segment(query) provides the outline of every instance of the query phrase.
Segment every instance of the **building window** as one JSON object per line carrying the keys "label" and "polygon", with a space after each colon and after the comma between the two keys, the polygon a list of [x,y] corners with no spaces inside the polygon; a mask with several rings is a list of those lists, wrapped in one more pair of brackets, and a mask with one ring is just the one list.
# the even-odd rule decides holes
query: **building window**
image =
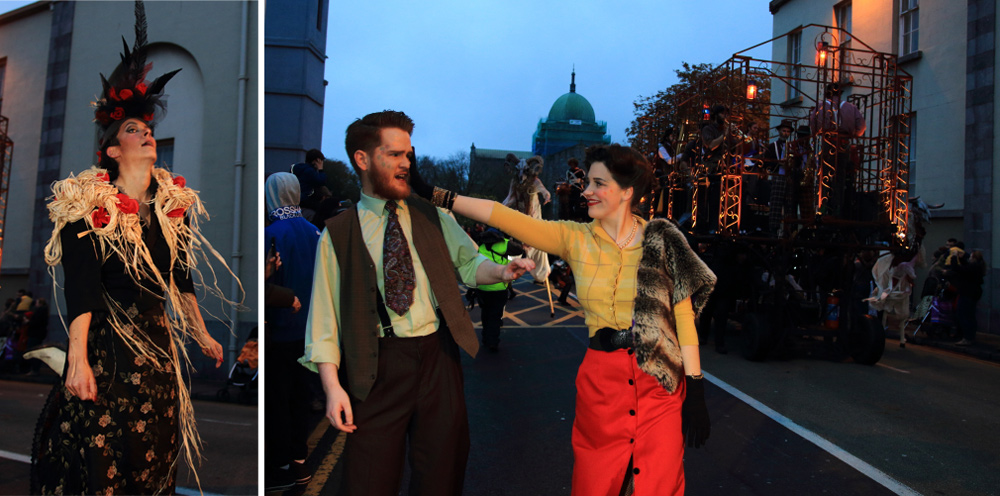
{"label": "building window", "polygon": [[317,21],[316,26],[317,30],[322,31],[323,16],[323,7],[326,0],[317,0]]}
{"label": "building window", "polygon": [[919,18],[918,4],[918,0],[900,0],[900,45],[899,56],[915,53],[919,49],[918,40]]}
{"label": "building window", "polygon": [[[851,29],[852,6],[850,0],[836,5],[834,8],[834,16],[835,26],[841,29],[837,34],[839,47],[836,60],[836,71],[847,71],[850,64],[851,54]],[[842,79],[839,75],[837,79]]]}
{"label": "building window", "polygon": [[157,160],[156,165],[167,170],[172,170],[174,151],[174,138],[167,138],[163,139],[157,139]]}
{"label": "building window", "polygon": [[801,81],[800,82],[802,68],[801,65],[801,31],[788,35],[788,49],[789,79],[787,100],[790,100],[800,95]]}
{"label": "building window", "polygon": [[2,115],[2,111],[3,95],[5,75],[6,63],[6,58],[0,58],[0,115]]}
{"label": "building window", "polygon": [[908,115],[904,126],[905,132],[909,132],[906,140],[908,152],[908,183],[911,196],[914,194],[914,188],[916,183],[917,171],[917,142],[916,138],[917,128],[917,113],[913,112]]}
{"label": "building window", "polygon": [[835,26],[842,30],[838,34],[840,48],[850,49],[851,37],[849,33],[852,31],[851,21],[852,15],[852,5],[850,1],[839,3],[834,8],[834,14]]}

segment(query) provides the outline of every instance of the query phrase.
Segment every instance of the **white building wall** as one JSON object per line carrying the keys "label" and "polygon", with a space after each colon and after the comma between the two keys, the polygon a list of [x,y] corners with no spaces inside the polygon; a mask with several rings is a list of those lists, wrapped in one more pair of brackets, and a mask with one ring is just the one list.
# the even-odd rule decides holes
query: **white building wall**
{"label": "white building wall", "polygon": [[[238,274],[245,292],[244,305],[254,312],[240,314],[243,325],[256,323],[259,248],[257,243],[258,121],[258,74],[257,53],[258,3],[254,1],[158,1],[145,3],[152,68],[150,79],[177,68],[184,68],[166,87],[167,114],[155,131],[157,139],[174,138],[173,170],[185,176],[189,185],[199,190],[212,218],[202,225],[203,233],[225,260],[232,265],[234,253],[241,255]],[[19,124],[14,129],[16,174],[11,185],[8,231],[20,234],[8,239],[3,259],[4,285],[21,283],[9,277],[11,269],[26,272],[31,266],[31,234],[43,109],[51,19],[47,8],[30,17],[15,18],[0,26],[0,57],[8,56],[3,113]],[[101,91],[100,72],[109,75],[120,61],[123,35],[131,47],[134,40],[134,14],[130,3],[111,1],[76,2],[74,8],[60,177],[81,171],[96,163],[97,133],[90,104]],[[237,95],[240,84],[240,52],[244,7],[247,14],[245,104],[241,110]],[[230,297],[232,280],[225,271],[218,273],[218,286]],[[227,318],[211,300],[207,307],[217,318]],[[242,177],[237,185],[236,160],[241,155]],[[239,238],[234,240],[234,224],[241,226]],[[26,65],[23,73],[14,71]]]}
{"label": "white building wall", "polygon": [[[918,196],[929,204],[945,203],[945,209],[954,211],[963,209],[965,189],[963,182],[965,162],[964,151],[965,132],[967,15],[965,6],[945,0],[924,0],[920,5],[919,48],[922,53],[922,57],[901,66],[914,77],[912,107],[917,116],[917,133],[915,143],[917,158],[912,196]],[[961,228],[952,235],[960,238]]]}
{"label": "white building wall", "polygon": [[[3,106],[0,113],[10,119],[8,130],[9,137],[14,143],[8,198],[8,209],[6,214],[2,264],[3,274],[26,274],[30,264],[32,217],[37,179],[36,174],[43,117],[44,90],[46,81],[51,15],[47,8],[38,12],[10,23],[0,25],[0,58],[6,57]],[[4,294],[13,295],[18,287],[4,288]]]}

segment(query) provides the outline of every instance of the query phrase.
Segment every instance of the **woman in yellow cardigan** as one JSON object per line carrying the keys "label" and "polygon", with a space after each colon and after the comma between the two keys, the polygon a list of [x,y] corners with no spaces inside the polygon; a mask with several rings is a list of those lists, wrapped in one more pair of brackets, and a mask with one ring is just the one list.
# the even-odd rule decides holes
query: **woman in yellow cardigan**
{"label": "woman in yellow cardigan", "polygon": [[574,454],[572,495],[684,494],[683,452],[685,436],[689,445],[701,446],[709,435],[710,425],[704,400],[703,383],[694,318],[714,286],[715,276],[696,256],[675,224],[664,220],[645,221],[633,213],[652,180],[652,169],[644,157],[630,148],[614,144],[593,146],[586,151],[585,165],[589,170],[584,194],[593,223],[537,220],[491,201],[461,196],[425,184],[411,167],[412,190],[438,205],[494,227],[530,245],[563,258],[572,267],[590,336],[588,349],[578,372],[576,410],[572,439]]}

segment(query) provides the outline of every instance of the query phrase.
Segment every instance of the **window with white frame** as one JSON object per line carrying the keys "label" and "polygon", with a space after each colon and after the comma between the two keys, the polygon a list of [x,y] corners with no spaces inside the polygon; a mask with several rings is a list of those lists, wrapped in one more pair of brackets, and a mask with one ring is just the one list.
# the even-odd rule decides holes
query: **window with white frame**
{"label": "window with white frame", "polygon": [[167,170],[172,170],[173,165],[174,147],[174,138],[165,138],[163,139],[157,139],[157,160],[156,165]]}
{"label": "window with white frame", "polygon": [[917,126],[917,112],[912,112],[906,117],[904,129],[909,133],[907,138],[908,158],[908,177],[907,181],[909,185],[909,190],[913,195],[917,172],[917,142],[916,138]]}
{"label": "window with white frame", "polygon": [[787,99],[790,100],[800,95],[801,82],[800,80],[802,68],[801,65],[802,61],[801,56],[801,39],[802,33],[799,31],[788,35],[787,61],[789,65],[788,76],[789,78]]}
{"label": "window with white frame", "polygon": [[835,26],[841,29],[837,34],[839,49],[838,48],[837,67],[838,70],[846,70],[850,62],[851,37],[849,34],[851,31],[851,21],[852,5],[850,0],[837,4],[834,8],[834,16]]}
{"label": "window with white frame", "polygon": [[0,58],[0,115],[2,115],[2,111],[3,95],[5,74],[6,64],[6,58]]}
{"label": "window with white frame", "polygon": [[899,37],[900,43],[899,56],[915,53],[919,48],[918,39],[919,21],[918,0],[900,0],[900,24]]}

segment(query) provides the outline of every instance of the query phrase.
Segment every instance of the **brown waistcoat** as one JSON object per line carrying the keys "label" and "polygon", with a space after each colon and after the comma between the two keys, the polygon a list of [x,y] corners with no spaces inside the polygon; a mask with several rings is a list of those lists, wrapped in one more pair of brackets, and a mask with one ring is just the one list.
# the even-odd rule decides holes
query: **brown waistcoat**
{"label": "brown waistcoat", "polygon": [[[367,397],[377,377],[379,319],[376,306],[377,276],[375,265],[364,242],[356,206],[328,220],[326,224],[337,257],[340,275],[341,296],[339,321],[341,341],[341,355],[340,374],[342,381],[346,378],[346,390],[362,401]],[[462,302],[454,269],[441,228],[436,208],[424,200],[412,195],[407,200],[411,219],[413,243],[445,321],[456,343],[474,358],[480,347],[469,316]]]}

